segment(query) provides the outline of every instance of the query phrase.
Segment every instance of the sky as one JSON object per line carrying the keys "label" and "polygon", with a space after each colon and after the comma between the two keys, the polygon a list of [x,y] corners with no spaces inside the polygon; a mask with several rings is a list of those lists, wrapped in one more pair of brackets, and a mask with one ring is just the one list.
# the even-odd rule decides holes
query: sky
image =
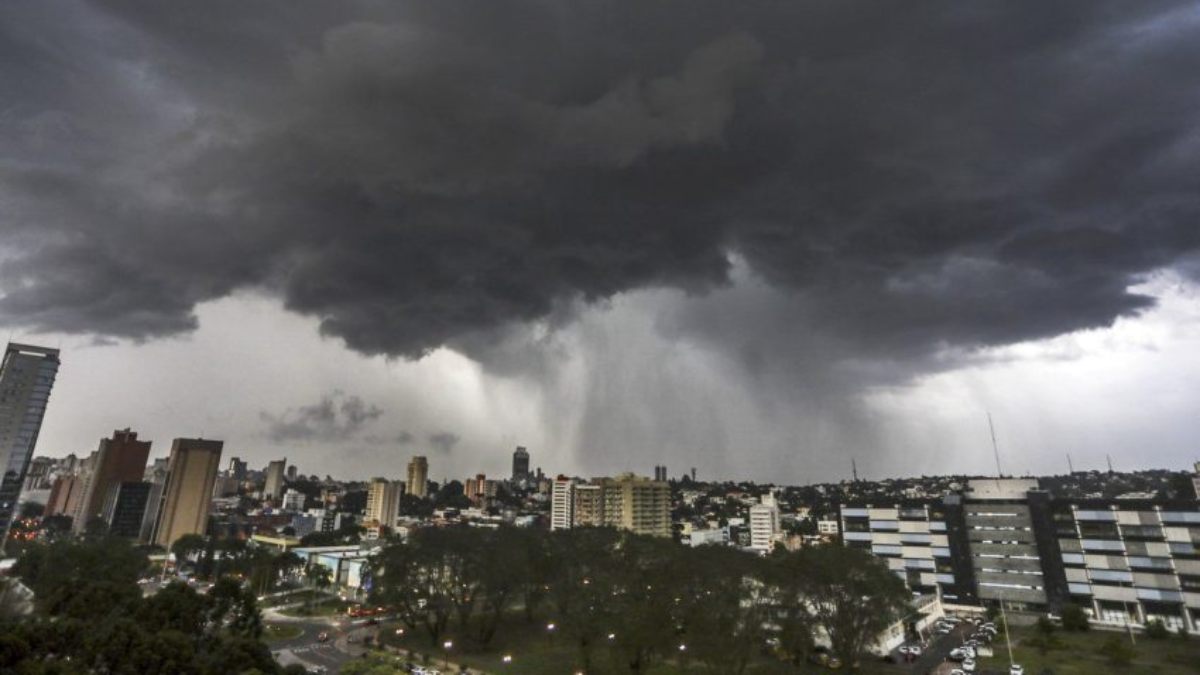
{"label": "sky", "polygon": [[924,3],[491,0],[159,3],[109,2],[5,3],[0,14],[0,324],[13,339],[63,347],[63,362],[37,451],[49,455],[88,452],[114,428],[134,427],[163,455],[175,436],[215,437],[254,466],[285,455],[304,472],[346,478],[401,474],[410,455],[427,454],[433,479],[506,474],[512,447],[524,444],[547,474],[600,475],[666,464],[673,475],[799,483],[847,478],[852,458],[864,477],[995,471],[987,415],[993,417],[1004,471],[1049,473],[1082,468],[1188,468],[1200,455],[1194,432],[1200,408],[1200,140],[1200,13],[1191,2]]}

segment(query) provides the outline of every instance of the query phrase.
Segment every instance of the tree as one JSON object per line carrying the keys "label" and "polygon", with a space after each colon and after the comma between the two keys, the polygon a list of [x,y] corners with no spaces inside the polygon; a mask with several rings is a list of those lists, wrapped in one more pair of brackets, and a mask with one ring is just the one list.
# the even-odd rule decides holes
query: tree
{"label": "tree", "polygon": [[[322,591],[329,587],[332,582],[332,574],[330,570],[323,565],[313,563],[308,566],[305,573],[306,579],[310,586],[315,590]],[[311,607],[311,597],[308,601]]]}
{"label": "tree", "polygon": [[208,546],[207,540],[204,536],[197,534],[187,534],[182,536],[173,543],[170,548],[170,552],[175,556],[177,566],[181,568],[184,561],[192,559],[197,554],[206,550]]}
{"label": "tree", "polygon": [[1068,603],[1063,606],[1061,610],[1061,621],[1063,629],[1069,631],[1087,631],[1089,628],[1089,621],[1087,615],[1081,606],[1073,603]]}
{"label": "tree", "polygon": [[1161,640],[1170,637],[1170,632],[1162,620],[1153,619],[1146,622],[1145,627],[1145,634],[1148,639]]}
{"label": "tree", "polygon": [[800,556],[805,592],[815,621],[827,631],[834,652],[848,663],[855,663],[877,636],[907,612],[910,595],[903,582],[879,559],[859,550],[834,544],[805,549],[788,555]]}
{"label": "tree", "polygon": [[235,637],[256,640],[262,635],[261,615],[257,607],[255,594],[230,577],[222,577],[208,592],[207,622],[210,632],[222,631]]}
{"label": "tree", "polygon": [[677,568],[680,578],[685,580],[681,615],[687,655],[703,663],[713,673],[736,675],[742,674],[766,638],[764,625],[768,617],[769,597],[765,582],[767,562],[757,557],[734,549],[710,546],[690,551],[683,550]]}

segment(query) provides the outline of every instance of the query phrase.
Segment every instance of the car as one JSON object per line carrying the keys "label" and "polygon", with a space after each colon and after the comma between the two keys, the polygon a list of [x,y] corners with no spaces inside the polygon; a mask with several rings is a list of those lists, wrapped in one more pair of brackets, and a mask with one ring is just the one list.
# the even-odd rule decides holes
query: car
{"label": "car", "polygon": [[967,658],[968,656],[967,652],[961,648],[955,648],[950,651],[947,658],[953,661],[961,661]]}
{"label": "car", "polygon": [[358,638],[354,635],[352,634],[347,637],[347,643],[353,644],[358,642]]}
{"label": "car", "polygon": [[961,669],[957,668],[950,670],[950,675],[966,675],[965,671]]}
{"label": "car", "polygon": [[942,626],[935,628],[934,633],[938,635],[947,635],[951,632],[951,628],[945,626]]}
{"label": "car", "polygon": [[942,621],[956,625],[963,621],[960,617],[948,616],[947,617],[943,617]]}
{"label": "car", "polygon": [[907,649],[910,649],[908,653],[915,657],[922,655],[922,648],[918,645],[912,645]]}
{"label": "car", "polygon": [[324,631],[318,633],[316,638],[318,642],[324,642],[328,641],[329,637],[328,633]]}
{"label": "car", "polygon": [[961,664],[961,669],[967,673],[972,673],[976,672],[976,662],[972,659],[965,659]]}
{"label": "car", "polygon": [[1025,672],[1023,666],[1016,664],[1012,664],[1009,671],[1009,675],[1024,675]]}

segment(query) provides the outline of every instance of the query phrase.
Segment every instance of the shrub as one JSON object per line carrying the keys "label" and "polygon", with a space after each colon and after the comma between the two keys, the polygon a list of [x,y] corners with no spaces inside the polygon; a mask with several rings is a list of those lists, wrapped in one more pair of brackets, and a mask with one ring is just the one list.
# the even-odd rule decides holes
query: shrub
{"label": "shrub", "polygon": [[1049,636],[1053,634],[1057,628],[1053,622],[1046,616],[1040,616],[1036,624],[1036,628],[1039,634],[1045,636]]}
{"label": "shrub", "polygon": [[1157,640],[1167,639],[1170,635],[1169,630],[1161,620],[1149,620],[1145,625],[1145,634],[1147,638]]}

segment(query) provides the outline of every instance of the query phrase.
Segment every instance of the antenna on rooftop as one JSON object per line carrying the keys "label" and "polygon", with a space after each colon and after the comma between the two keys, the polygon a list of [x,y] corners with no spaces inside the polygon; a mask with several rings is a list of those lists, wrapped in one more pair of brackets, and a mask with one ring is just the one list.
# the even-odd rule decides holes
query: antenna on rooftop
{"label": "antenna on rooftop", "polygon": [[1110,474],[1114,473],[1114,472],[1111,459],[1111,455],[1107,454],[1106,455],[1107,463],[1108,467],[1108,471]]}
{"label": "antenna on rooftop", "polygon": [[852,474],[854,482],[858,482],[858,477],[856,465],[856,460],[852,457]]}
{"label": "antenna on rooftop", "polygon": [[989,410],[987,414],[991,439],[997,471],[997,480],[1003,477],[1001,466],[1000,458],[993,421]]}

